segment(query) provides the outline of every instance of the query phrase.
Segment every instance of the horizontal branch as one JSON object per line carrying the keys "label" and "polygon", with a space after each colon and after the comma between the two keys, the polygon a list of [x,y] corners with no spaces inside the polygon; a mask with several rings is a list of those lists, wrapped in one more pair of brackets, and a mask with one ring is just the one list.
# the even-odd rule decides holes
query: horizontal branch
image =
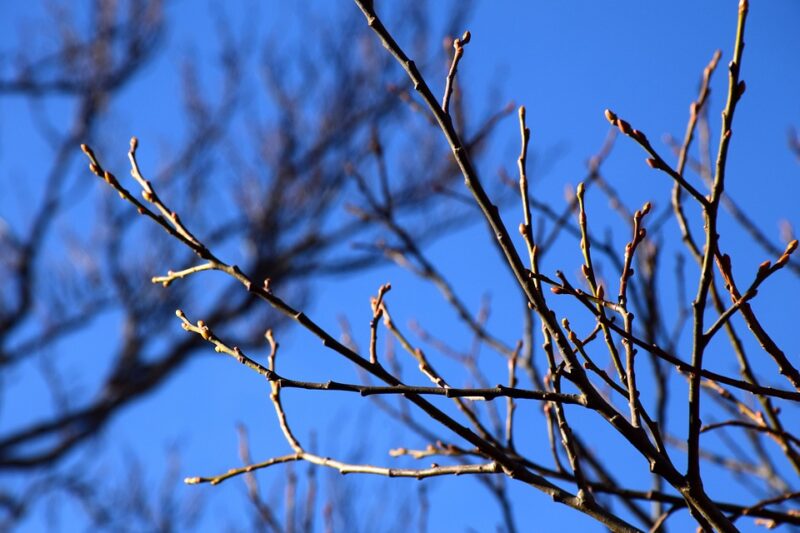
{"label": "horizontal branch", "polygon": [[230,347],[213,334],[210,328],[202,320],[193,325],[180,309],[175,313],[180,319],[185,330],[195,333],[214,346],[215,351],[229,355],[282,388],[352,392],[365,396],[380,395],[404,395],[411,394],[443,396],[449,398],[462,398],[476,400],[492,400],[500,397],[544,401],[556,401],[561,403],[587,406],[587,401],[583,395],[573,394],[562,394],[545,391],[536,391],[505,386],[500,384],[490,388],[461,388],[405,385],[401,384],[386,386],[374,386],[343,383],[330,380],[326,382],[310,382],[294,380],[283,377],[249,357],[238,347]]}
{"label": "horizontal branch", "polygon": [[730,420],[706,425],[701,428],[701,433],[725,427],[741,427],[748,430],[766,433],[779,438],[791,441],[797,445],[800,445],[800,438],[797,437],[787,432],[778,430],[769,426],[752,423],[739,420]]}
{"label": "horizontal branch", "polygon": [[421,479],[432,477],[449,475],[484,474],[495,474],[502,473],[502,468],[495,462],[480,464],[457,465],[441,466],[436,465],[422,469],[382,467],[364,464],[356,464],[346,463],[329,458],[305,452],[301,452],[273,458],[263,462],[249,465],[236,469],[232,469],[225,473],[214,477],[188,477],[183,480],[185,484],[200,484],[207,483],[215,485],[233,477],[278,464],[297,461],[303,461],[337,470],[342,474],[349,474],[354,473],[380,475],[388,477],[403,477]]}
{"label": "horizontal branch", "polygon": [[178,271],[169,270],[165,276],[154,276],[151,280],[152,283],[160,283],[163,287],[167,287],[174,281],[178,279],[182,279],[196,273],[208,270],[215,270],[215,265],[211,262],[208,262]]}

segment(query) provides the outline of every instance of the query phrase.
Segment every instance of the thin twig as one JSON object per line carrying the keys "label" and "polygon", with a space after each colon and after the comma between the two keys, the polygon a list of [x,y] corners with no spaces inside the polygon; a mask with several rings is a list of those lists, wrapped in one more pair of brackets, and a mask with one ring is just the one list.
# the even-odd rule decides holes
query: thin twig
{"label": "thin twig", "polygon": [[[632,334],[633,314],[628,310],[627,301],[627,293],[628,283],[633,274],[631,266],[634,254],[638,246],[644,239],[647,231],[641,226],[643,217],[649,213],[651,208],[649,201],[641,209],[636,211],[633,217],[633,235],[631,240],[626,246],[624,256],[624,266],[620,278],[619,294],[618,299],[621,315],[623,319],[623,327],[628,334]],[[634,359],[637,352],[628,339],[623,339],[626,355],[626,382],[628,390],[631,422],[634,427],[639,427],[639,414],[638,391],[636,384],[634,365]]]}
{"label": "thin twig", "polygon": [[454,53],[450,69],[447,75],[446,84],[442,101],[442,111],[447,115],[449,115],[449,105],[454,86],[457,69],[459,63],[463,55],[464,47],[471,40],[471,35],[469,31],[465,31],[460,39],[458,38],[454,39],[453,42]]}
{"label": "thin twig", "polygon": [[[702,368],[704,355],[708,342],[704,335],[704,318],[708,295],[713,276],[713,262],[718,249],[717,217],[720,199],[724,191],[727,155],[732,132],[732,123],[737,103],[744,92],[746,86],[739,80],[744,43],[744,31],[748,8],[748,0],[740,0],[733,58],[729,65],[729,81],[727,102],[722,114],[722,127],[715,174],[710,199],[703,204],[705,219],[705,245],[697,294],[693,304],[693,333],[692,366],[698,372]],[[689,397],[688,460],[687,475],[691,485],[700,484],[699,440],[701,424],[700,415],[700,374],[697,372],[690,378]]]}

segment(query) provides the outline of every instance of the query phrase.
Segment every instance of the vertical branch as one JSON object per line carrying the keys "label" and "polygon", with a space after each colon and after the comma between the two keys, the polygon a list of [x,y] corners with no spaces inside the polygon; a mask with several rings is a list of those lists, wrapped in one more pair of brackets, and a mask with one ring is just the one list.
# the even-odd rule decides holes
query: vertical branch
{"label": "vertical branch", "polygon": [[[549,402],[544,405],[544,411],[547,421],[548,438],[551,452],[556,467],[559,472],[567,472],[562,463],[556,445],[554,430],[556,423],[554,411],[558,405],[554,402]],[[552,389],[551,383],[554,378],[555,374],[558,370],[556,366],[551,335],[543,323],[541,327],[544,339],[543,346],[543,350],[546,355],[548,363],[548,371],[544,379],[544,385],[548,388]]]}
{"label": "vertical branch", "polygon": [[[576,193],[579,209],[579,225],[581,233],[581,241],[580,245],[584,258],[584,263],[582,271],[592,291],[592,295],[600,300],[604,299],[604,288],[597,283],[592,263],[591,246],[588,234],[588,227],[585,203],[585,183],[580,183],[577,188]],[[618,375],[623,384],[627,384],[627,374],[622,364],[620,356],[607,323],[605,308],[602,303],[596,302],[596,308],[600,316],[600,323],[608,350]]]}
{"label": "vertical branch", "polygon": [[445,88],[441,107],[443,112],[449,116],[449,105],[454,86],[457,69],[459,63],[463,55],[464,47],[470,40],[471,36],[470,31],[465,31],[460,39],[458,38],[454,39],[453,42],[454,53],[450,69],[447,75]]}
{"label": "vertical branch", "polygon": [[[678,174],[683,175],[688,157],[688,152],[692,142],[700,114],[706,104],[710,91],[710,79],[721,57],[721,52],[717,50],[703,72],[702,80],[698,98],[690,104],[690,114],[684,139],[679,152],[676,170]],[[674,212],[685,241],[691,246],[694,242],[682,205],[682,190],[677,181],[673,187],[671,200]]]}
{"label": "vertical branch", "polygon": [[[513,398],[509,396],[506,401],[507,412],[506,419],[506,426],[505,430],[507,447],[511,450],[514,450],[513,437],[513,414],[515,410],[515,403]],[[511,357],[508,362],[508,374],[509,372],[508,386],[512,388],[516,387],[517,383],[516,371],[519,354],[523,344],[519,342]]]}
{"label": "vertical branch", "polygon": [[[627,294],[628,282],[634,273],[631,266],[636,247],[645,239],[646,230],[640,226],[643,218],[651,209],[649,201],[642,209],[636,211],[633,218],[633,236],[631,241],[626,245],[624,257],[624,265],[620,280],[618,304],[623,321],[623,327],[628,336],[632,335],[632,324],[634,317],[627,307]],[[639,427],[638,394],[636,383],[634,365],[634,359],[636,352],[628,338],[623,338],[622,342],[625,348],[626,356],[626,380],[628,388],[629,406],[631,417],[631,422],[634,427]]]}
{"label": "vertical branch", "polygon": [[[563,406],[560,402],[550,402],[546,408],[550,427],[557,426],[561,438],[561,442],[566,453],[579,490],[578,495],[579,499],[591,503],[595,500],[588,488],[572,432],[572,430],[567,421]],[[548,377],[552,384],[552,391],[559,393],[561,389],[561,375],[564,369],[564,363],[556,365],[552,347],[551,337],[543,322],[542,329],[545,339],[544,350],[548,357],[549,368]],[[550,432],[552,452],[558,469],[563,470],[555,444],[555,436]]]}
{"label": "vertical branch", "polygon": [[[560,402],[554,402],[555,411],[562,442],[575,477],[578,488],[578,498],[591,504],[594,502],[594,497],[589,489],[578,452],[578,448],[575,444],[572,430],[567,421],[563,406]],[[556,393],[561,393],[561,373],[559,370],[553,377],[553,388]]]}
{"label": "vertical branch", "polygon": [[699,439],[702,422],[699,415],[700,407],[700,391],[703,357],[708,341],[704,334],[704,317],[709,289],[712,282],[714,257],[718,252],[717,216],[721,197],[724,191],[727,156],[732,134],[732,123],[737,103],[745,91],[745,83],[739,79],[744,45],[744,29],[749,6],[747,0],[740,0],[735,41],[734,56],[729,65],[729,82],[727,103],[722,113],[722,126],[711,197],[704,206],[706,240],[697,295],[693,303],[693,335],[692,364],[694,371],[690,380],[689,393],[688,465],[687,474],[690,485],[700,486]]}
{"label": "vertical branch", "polygon": [[388,283],[383,285],[379,288],[377,296],[370,301],[373,314],[370,324],[370,342],[369,347],[370,361],[373,365],[378,363],[377,354],[377,326],[383,314],[383,307],[382,303],[384,295],[391,289],[391,285]]}
{"label": "vertical branch", "polygon": [[[718,51],[704,71],[699,95],[690,107],[690,118],[685,138],[679,150],[678,172],[683,173],[688,157],[688,148],[693,138],[694,131],[698,130],[700,149],[699,174],[711,185],[712,165],[709,142],[710,138],[706,102],[710,91],[709,86],[710,77],[718,63]],[[758,382],[745,353],[742,341],[729,321],[724,326],[744,377],[748,383],[758,384]],[[698,263],[702,264],[703,256],[691,233],[679,199],[673,190],[673,208],[685,243]],[[768,397],[759,396],[758,400],[762,405],[769,421],[770,426],[781,434],[782,424],[779,418],[778,410]],[[726,280],[731,297],[735,301],[741,297],[736,290],[729,263],[726,267],[726,256],[718,254],[716,258],[719,271]],[[770,249],[775,248],[764,238],[759,238],[760,233],[753,231],[753,225],[738,215],[735,207],[727,196],[721,196],[722,203],[731,207],[733,216],[743,224],[745,228],[753,234],[756,241]],[[781,446],[796,471],[800,471],[800,457],[784,439]],[[724,312],[725,307],[712,279],[709,291],[716,309],[720,313]],[[769,350],[774,344],[762,342],[762,344],[778,363],[780,368],[786,369],[779,349]],[[753,325],[755,330],[759,331],[760,327],[745,303],[743,309],[748,326]]]}
{"label": "vertical branch", "polygon": [[522,303],[523,327],[523,349],[518,364],[525,370],[534,389],[539,389],[542,385],[542,380],[538,370],[533,359],[534,353],[534,319],[533,314],[528,305],[524,300]]}
{"label": "vertical branch", "polygon": [[[280,427],[287,441],[295,453],[299,455],[305,453],[299,442],[293,434],[288,424],[280,397],[280,382],[276,381],[270,381],[271,392],[270,397],[275,409],[278,419]],[[274,338],[271,330],[267,330],[265,336],[270,346],[271,350],[268,359],[268,367],[270,371],[275,372],[275,361],[279,345]]]}
{"label": "vertical branch", "polygon": [[528,252],[532,272],[538,273],[534,266],[534,244],[531,213],[529,197],[529,188],[527,176],[527,155],[530,136],[530,130],[526,126],[526,110],[524,106],[519,107],[519,119],[521,138],[521,151],[518,159],[519,179],[519,185],[523,214],[523,223],[519,225],[519,230],[524,239]]}

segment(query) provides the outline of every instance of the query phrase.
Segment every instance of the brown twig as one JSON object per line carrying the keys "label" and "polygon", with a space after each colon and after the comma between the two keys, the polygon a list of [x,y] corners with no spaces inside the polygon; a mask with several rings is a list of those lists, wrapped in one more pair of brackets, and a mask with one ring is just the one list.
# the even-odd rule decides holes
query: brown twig
{"label": "brown twig", "polygon": [[370,362],[376,365],[378,361],[377,354],[377,326],[383,314],[383,307],[382,303],[384,295],[391,289],[391,285],[387,283],[381,286],[376,297],[372,298],[370,302],[373,314],[370,324],[370,347],[369,345]]}
{"label": "brown twig", "polygon": [[[700,114],[706,104],[710,91],[710,79],[717,66],[722,53],[718,49],[704,70],[698,97],[690,105],[690,114],[683,142],[679,150],[676,171],[680,176],[684,175],[689,151]],[[672,206],[685,241],[694,242],[683,208],[681,197],[681,188],[677,182],[672,191]]]}
{"label": "brown twig", "polygon": [[529,185],[527,175],[527,160],[528,148],[530,137],[530,130],[526,124],[526,110],[523,105],[518,110],[521,140],[521,145],[520,154],[518,158],[519,182],[519,190],[522,203],[523,217],[523,221],[519,228],[520,235],[522,235],[528,251],[530,266],[531,270],[534,274],[538,273],[535,268],[534,253],[535,244],[534,243],[531,212],[529,197]]}
{"label": "brown twig", "polygon": [[443,113],[449,116],[449,106],[450,100],[453,90],[458,65],[463,55],[465,45],[471,40],[471,35],[469,31],[465,31],[461,38],[457,38],[453,40],[454,53],[450,69],[447,75],[445,88],[441,106]]}
{"label": "brown twig", "polygon": [[[713,276],[713,262],[718,250],[717,216],[720,199],[724,191],[727,155],[732,132],[732,123],[737,103],[744,93],[745,85],[739,80],[744,43],[744,31],[748,8],[748,0],[740,0],[733,58],[729,65],[729,82],[727,103],[722,113],[722,129],[714,179],[710,199],[700,204],[704,207],[705,223],[705,245],[697,294],[693,304],[693,333],[692,366],[697,371],[702,369],[705,350],[708,343],[704,336],[704,318],[708,294]],[[700,406],[700,375],[698,371],[690,378],[689,393],[689,415],[687,476],[691,484],[696,485],[700,483],[699,440],[701,422],[699,414]]]}
{"label": "brown twig", "polygon": [[701,429],[701,432],[706,432],[725,427],[741,427],[749,430],[766,433],[779,438],[781,440],[787,440],[792,442],[796,445],[800,445],[800,439],[790,433],[784,431],[780,432],[770,427],[760,424],[750,423],[739,420],[730,420],[726,421],[708,424],[704,425]]}
{"label": "brown twig", "polygon": [[646,160],[647,164],[652,168],[660,170],[666,173],[678,184],[682,187],[703,206],[708,205],[708,199],[699,192],[696,188],[686,181],[684,177],[671,167],[655,150],[650,143],[646,135],[639,130],[635,129],[626,121],[618,117],[615,113],[608,109],[605,109],[605,118],[622,133],[635,141],[647,152],[650,157]]}
{"label": "brown twig", "polygon": [[[739,310],[744,307],[749,307],[748,302],[756,296],[758,287],[768,278],[776,272],[784,267],[798,246],[798,240],[793,240],[787,246],[784,252],[774,264],[767,260],[761,264],[753,281],[743,294],[739,293],[733,281],[730,258],[727,254],[717,258],[718,268],[725,279],[727,287],[734,303],[720,315],[715,323],[706,330],[705,336],[709,339]],[[800,373],[795,369],[781,351],[776,360],[779,365],[782,374],[787,376],[795,387],[800,391]],[[748,314],[754,318],[752,310],[748,309]],[[772,354],[773,350],[766,350]]]}
{"label": "brown twig", "polygon": [[[588,235],[588,226],[585,202],[585,185],[581,182],[576,190],[579,212],[578,216],[581,233],[580,247],[584,258],[584,263],[582,267],[582,272],[588,283],[593,296],[601,300],[604,299],[605,288],[597,283],[592,261],[591,248],[591,242]],[[606,324],[607,320],[604,306],[597,304],[596,308],[600,316],[599,320],[610,356],[621,382],[627,386],[627,375],[623,366],[615,343]],[[566,280],[562,277],[562,283]]]}
{"label": "brown twig", "polygon": [[[506,438],[506,445],[510,450],[514,450],[513,427],[513,416],[515,409],[515,404],[514,399],[509,397],[506,402],[506,424],[505,428]],[[508,375],[509,373],[508,384],[508,388],[515,388],[517,385],[516,371],[519,354],[523,344],[519,342],[513,354],[508,363]]]}
{"label": "brown twig", "polygon": [[489,463],[469,465],[433,466],[429,468],[419,469],[381,467],[370,465],[346,463],[307,452],[303,452],[276,457],[266,461],[231,470],[223,474],[211,477],[189,477],[184,480],[186,484],[197,484],[208,483],[215,485],[239,475],[279,464],[298,461],[305,461],[316,465],[335,469],[342,474],[370,474],[391,477],[404,477],[418,479],[441,476],[451,475],[455,476],[473,474],[481,475],[502,473],[502,469],[495,463]]}
{"label": "brown twig", "polygon": [[[626,246],[624,256],[624,266],[620,278],[619,294],[618,299],[620,311],[623,321],[623,327],[628,334],[632,334],[633,314],[628,310],[627,299],[627,293],[628,283],[633,274],[632,263],[633,257],[638,246],[644,239],[647,231],[642,227],[642,220],[650,211],[650,203],[648,202],[641,209],[636,211],[633,217],[633,234],[632,239]],[[639,427],[639,405],[634,366],[634,359],[637,352],[628,339],[622,340],[626,352],[625,381],[628,391],[631,422],[634,427]]]}
{"label": "brown twig", "polygon": [[[542,391],[534,391],[501,385],[490,388],[455,388],[444,385],[435,387],[409,386],[399,383],[389,386],[380,386],[358,385],[333,381],[321,382],[308,382],[293,380],[282,376],[273,370],[274,364],[274,355],[278,347],[269,331],[266,336],[272,347],[269,359],[269,368],[262,365],[248,356],[239,348],[230,346],[216,336],[205,322],[201,320],[193,324],[180,309],[176,313],[185,330],[196,334],[214,346],[215,351],[231,356],[240,363],[261,375],[279,388],[296,388],[310,390],[331,390],[357,393],[362,396],[387,395],[404,395],[415,394],[439,396],[457,399],[473,399],[488,400],[511,397],[517,399],[524,399],[544,401],[557,401],[568,404],[585,405],[585,400],[581,395],[569,394],[558,394]],[[433,379],[437,379],[437,375],[432,373]]]}

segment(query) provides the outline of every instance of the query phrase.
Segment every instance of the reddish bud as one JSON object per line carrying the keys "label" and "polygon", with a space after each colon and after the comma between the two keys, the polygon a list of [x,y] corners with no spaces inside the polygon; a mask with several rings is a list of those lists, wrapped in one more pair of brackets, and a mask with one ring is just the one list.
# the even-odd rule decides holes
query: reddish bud
{"label": "reddish bud", "polygon": [[604,112],[605,117],[613,126],[617,120],[617,116],[610,109],[606,109]]}
{"label": "reddish bud", "polygon": [[781,267],[788,262],[791,255],[797,248],[798,244],[798,240],[792,240],[787,246],[784,252],[781,256],[776,262],[776,265]]}

